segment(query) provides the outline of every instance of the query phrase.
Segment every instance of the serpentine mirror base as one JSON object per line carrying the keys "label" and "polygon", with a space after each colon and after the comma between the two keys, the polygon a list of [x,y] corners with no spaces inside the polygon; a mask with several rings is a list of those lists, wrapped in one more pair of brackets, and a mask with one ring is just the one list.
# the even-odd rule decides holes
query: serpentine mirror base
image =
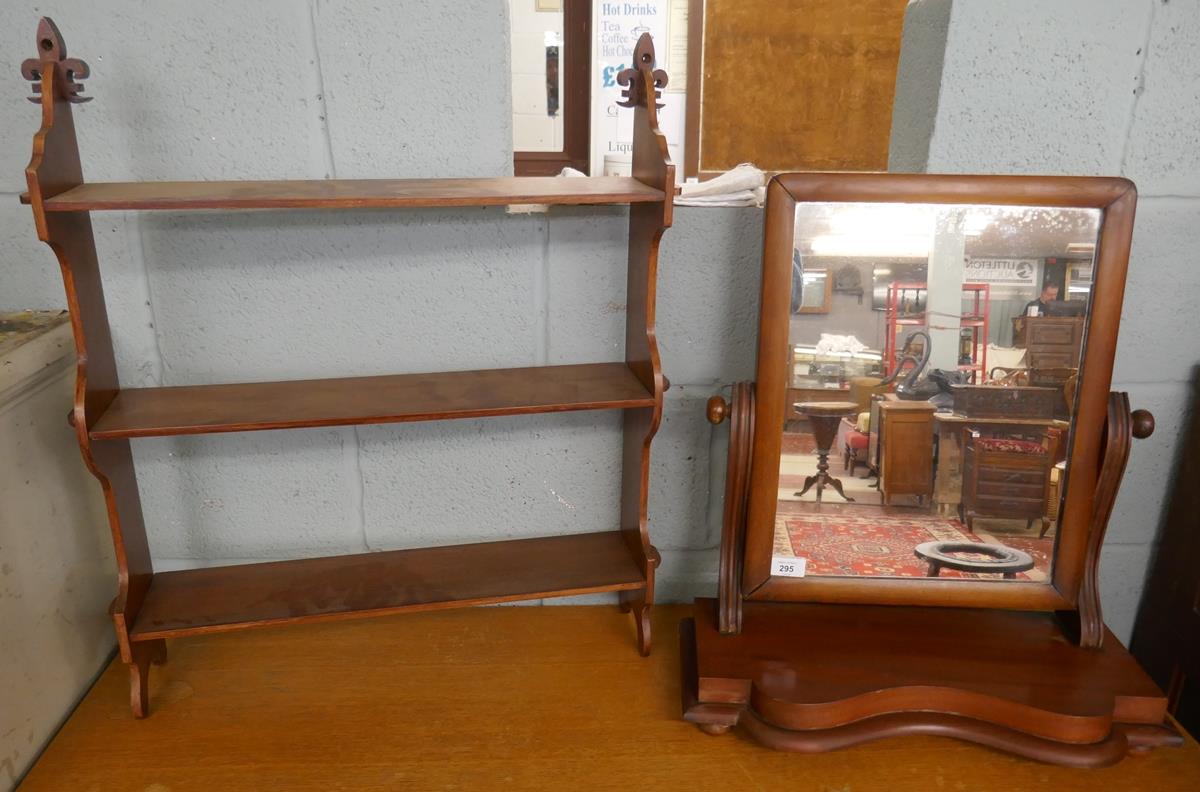
{"label": "serpentine mirror base", "polygon": [[1129,753],[1182,744],[1182,738],[1166,720],[1166,699],[1132,656],[1107,630],[1101,649],[1084,648],[1060,639],[1062,629],[1053,613],[976,609],[744,602],[743,630],[735,636],[719,632],[717,600],[697,599],[694,618],[681,623],[683,717],[713,735],[733,730],[772,749],[805,753],[824,752],[892,736],[926,734],[954,737],[1039,761],[1073,767],[1099,767],[1116,763]]}

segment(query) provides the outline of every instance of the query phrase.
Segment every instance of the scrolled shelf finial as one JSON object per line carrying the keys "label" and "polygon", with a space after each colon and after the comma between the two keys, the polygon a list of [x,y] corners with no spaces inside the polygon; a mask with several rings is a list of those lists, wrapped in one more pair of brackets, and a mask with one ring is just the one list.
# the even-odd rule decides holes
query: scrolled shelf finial
{"label": "scrolled shelf finial", "polygon": [[649,101],[645,94],[644,81],[638,78],[644,69],[653,77],[655,108],[664,107],[657,100],[668,83],[669,77],[663,69],[655,69],[656,60],[653,41],[649,33],[643,33],[639,38],[633,53],[633,66],[618,73],[616,82],[623,87],[622,100],[616,103],[621,107],[649,106]]}
{"label": "scrolled shelf finial", "polygon": [[90,67],[81,59],[67,57],[66,45],[55,23],[48,17],[42,17],[38,24],[37,35],[38,57],[25,60],[21,65],[22,76],[33,83],[33,95],[27,98],[32,102],[41,103],[41,79],[46,68],[54,68],[59,71],[58,82],[64,99],[73,103],[81,103],[91,101],[92,97],[80,96],[83,86],[77,82],[90,76]]}

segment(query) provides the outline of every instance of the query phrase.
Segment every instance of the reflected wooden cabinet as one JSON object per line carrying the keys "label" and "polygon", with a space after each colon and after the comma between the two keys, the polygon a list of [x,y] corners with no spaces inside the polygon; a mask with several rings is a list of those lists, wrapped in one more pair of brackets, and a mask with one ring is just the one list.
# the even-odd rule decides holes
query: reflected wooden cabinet
{"label": "reflected wooden cabinet", "polygon": [[879,486],[883,503],[891,506],[891,499],[897,495],[916,496],[921,504],[933,493],[933,417],[936,407],[927,401],[906,401],[883,399],[878,402],[879,425],[878,436],[879,458]]}
{"label": "reflected wooden cabinet", "polygon": [[1031,369],[1066,368],[1078,368],[1081,354],[1083,327],[1083,317],[1057,317],[1053,316],[1031,317],[1020,316],[1013,319],[1013,345],[1027,349],[1026,364]]}
{"label": "reflected wooden cabinet", "polygon": [[973,531],[975,516],[1025,519],[1027,530],[1035,519],[1043,524],[1039,536],[1044,536],[1051,524],[1047,514],[1051,474],[1055,460],[1056,437],[1041,445],[1032,441],[985,437],[978,431],[965,431],[961,517],[968,529]]}

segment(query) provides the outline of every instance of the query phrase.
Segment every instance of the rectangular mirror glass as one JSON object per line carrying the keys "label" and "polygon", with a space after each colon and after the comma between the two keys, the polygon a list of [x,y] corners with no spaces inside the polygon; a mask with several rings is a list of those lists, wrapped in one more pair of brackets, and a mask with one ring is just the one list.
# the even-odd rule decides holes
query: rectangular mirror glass
{"label": "rectangular mirror glass", "polygon": [[[1091,296],[1095,253],[1102,214],[1100,209],[962,204],[806,202],[796,204],[784,419],[781,447],[772,574],[795,576],[925,578],[1050,582],[1054,563],[1058,515],[1068,483],[1070,438]],[[859,285],[858,289],[830,289],[833,283]]]}

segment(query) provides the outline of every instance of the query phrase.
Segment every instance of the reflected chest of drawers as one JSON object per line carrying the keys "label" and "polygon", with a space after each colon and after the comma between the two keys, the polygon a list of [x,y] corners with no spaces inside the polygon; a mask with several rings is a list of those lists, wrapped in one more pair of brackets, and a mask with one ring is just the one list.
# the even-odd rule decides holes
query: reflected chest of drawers
{"label": "reflected chest of drawers", "polygon": [[892,498],[898,495],[915,496],[921,505],[933,491],[933,428],[934,405],[924,401],[904,401],[883,399],[878,402],[879,485],[883,504],[891,506]]}

